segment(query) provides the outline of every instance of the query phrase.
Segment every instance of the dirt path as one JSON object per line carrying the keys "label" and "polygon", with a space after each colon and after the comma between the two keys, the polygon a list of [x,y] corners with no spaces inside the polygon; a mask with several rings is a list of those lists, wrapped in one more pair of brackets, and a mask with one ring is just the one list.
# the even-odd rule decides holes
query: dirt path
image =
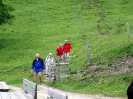
{"label": "dirt path", "polygon": [[[128,99],[126,98],[117,98],[109,97],[105,97],[102,95],[92,95],[82,94],[69,92],[63,91],[56,89],[54,89],[60,92],[64,93],[68,95],[68,99]],[[38,97],[37,95],[38,99],[46,99],[47,95],[47,92],[48,88],[51,88],[45,85],[38,85],[38,94],[37,92]],[[22,91],[22,88],[17,87],[13,86],[10,86],[9,84],[9,86],[12,91]]]}

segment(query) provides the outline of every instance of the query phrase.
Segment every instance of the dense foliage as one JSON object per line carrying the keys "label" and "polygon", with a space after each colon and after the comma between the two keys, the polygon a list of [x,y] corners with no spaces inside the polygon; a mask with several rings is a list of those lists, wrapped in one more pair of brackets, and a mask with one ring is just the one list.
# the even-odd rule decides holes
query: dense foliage
{"label": "dense foliage", "polygon": [[14,10],[11,6],[3,4],[2,0],[0,0],[0,25],[4,24],[5,23],[9,23],[10,24],[14,18],[14,15],[11,14],[12,10],[13,12]]}

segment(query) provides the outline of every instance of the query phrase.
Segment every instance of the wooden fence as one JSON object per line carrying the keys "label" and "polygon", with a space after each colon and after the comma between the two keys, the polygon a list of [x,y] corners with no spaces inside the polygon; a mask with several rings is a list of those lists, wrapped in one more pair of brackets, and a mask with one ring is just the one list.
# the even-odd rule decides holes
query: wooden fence
{"label": "wooden fence", "polygon": [[68,63],[55,63],[55,65],[49,66],[49,81],[50,83],[53,79],[56,80],[54,79],[58,80],[59,83],[60,81],[60,79],[63,78],[67,78],[67,80],[70,76],[69,72],[70,70],[68,65],[70,64]]}

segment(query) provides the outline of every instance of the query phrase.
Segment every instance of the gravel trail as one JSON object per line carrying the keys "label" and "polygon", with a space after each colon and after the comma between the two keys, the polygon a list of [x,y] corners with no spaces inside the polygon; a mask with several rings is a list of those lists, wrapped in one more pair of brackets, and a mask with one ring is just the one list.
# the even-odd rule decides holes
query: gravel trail
{"label": "gravel trail", "polygon": [[[119,97],[120,98],[114,97],[106,97],[102,95],[94,95],[82,94],[70,92],[63,91],[58,89],[53,88],[53,89],[68,95],[68,99],[128,99],[126,98],[121,98]],[[36,99],[46,99],[47,95],[47,92],[48,88],[52,88],[45,85],[38,85],[38,91],[37,96],[38,98]],[[22,88],[9,85],[10,89],[13,91],[22,91]]]}

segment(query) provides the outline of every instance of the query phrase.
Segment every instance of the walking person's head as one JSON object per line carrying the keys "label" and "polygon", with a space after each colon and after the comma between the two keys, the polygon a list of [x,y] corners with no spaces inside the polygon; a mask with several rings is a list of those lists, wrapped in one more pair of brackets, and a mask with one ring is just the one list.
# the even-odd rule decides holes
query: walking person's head
{"label": "walking person's head", "polygon": [[49,53],[49,56],[52,57],[53,56],[52,53]]}
{"label": "walking person's head", "polygon": [[68,40],[65,40],[65,43],[68,43]]}
{"label": "walking person's head", "polygon": [[38,59],[40,57],[38,53],[35,55],[36,59]]}
{"label": "walking person's head", "polygon": [[59,47],[62,47],[63,46],[61,42],[59,45]]}
{"label": "walking person's head", "polygon": [[65,40],[65,43],[68,44],[68,40]]}

